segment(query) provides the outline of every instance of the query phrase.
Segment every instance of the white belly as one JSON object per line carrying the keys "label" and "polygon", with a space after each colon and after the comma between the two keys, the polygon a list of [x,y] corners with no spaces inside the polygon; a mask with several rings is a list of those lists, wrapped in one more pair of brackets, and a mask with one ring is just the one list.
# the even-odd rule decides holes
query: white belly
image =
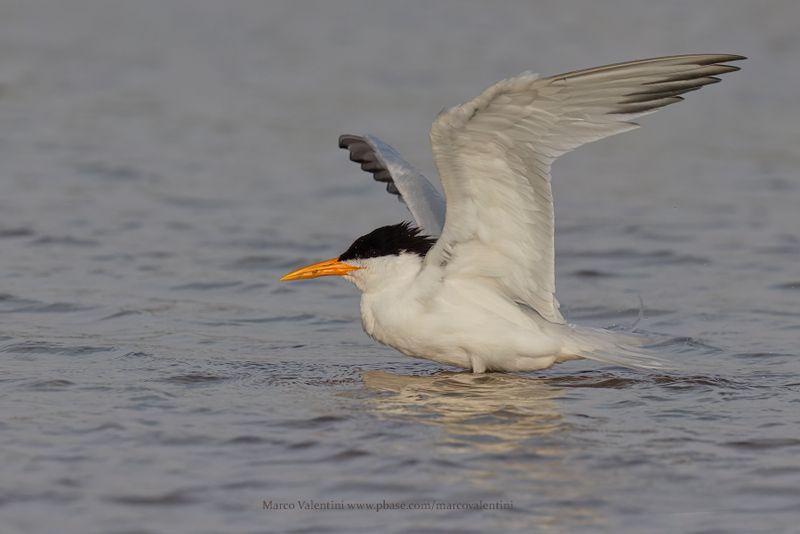
{"label": "white belly", "polygon": [[376,340],[412,357],[422,358],[479,372],[490,371],[527,371],[547,368],[555,362],[561,351],[560,343],[544,333],[535,320],[515,305],[491,293],[482,294],[453,287],[426,301],[418,299],[411,293],[363,295],[361,303],[362,324],[366,333]]}

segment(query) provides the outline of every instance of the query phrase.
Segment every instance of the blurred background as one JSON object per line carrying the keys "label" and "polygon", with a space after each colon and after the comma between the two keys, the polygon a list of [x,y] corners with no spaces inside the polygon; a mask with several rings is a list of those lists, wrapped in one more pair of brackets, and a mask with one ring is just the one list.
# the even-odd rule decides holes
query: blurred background
{"label": "blurred background", "polygon": [[[3,0],[0,4],[0,350],[0,401],[5,406],[0,441],[0,508],[5,532],[152,532],[375,531],[474,531],[645,532],[640,525],[688,532],[791,532],[799,472],[785,468],[796,456],[797,348],[800,290],[799,183],[800,3],[788,0],[436,1]],[[340,254],[356,236],[411,216],[336,146],[339,133],[375,133],[429,176],[435,175],[426,133],[440,109],[468,100],[497,80],[529,69],[544,75],[639,58],[697,51],[748,55],[742,69],[655,116],[642,118],[643,129],[596,143],[561,159],[554,170],[559,298],[568,320],[601,326],[633,324],[644,300],[643,331],[666,335],[663,349],[688,368],[693,380],[675,382],[577,363],[519,383],[490,382],[477,398],[455,378],[398,384],[396,378],[361,379],[369,369],[434,378],[440,368],[373,344],[360,330],[356,289],[336,280],[280,285],[275,279],[295,266]],[[262,498],[370,499],[513,499],[517,511],[488,513],[364,515],[261,512]],[[498,425],[458,426],[489,405]],[[439,402],[448,395],[466,395],[463,406]]]}

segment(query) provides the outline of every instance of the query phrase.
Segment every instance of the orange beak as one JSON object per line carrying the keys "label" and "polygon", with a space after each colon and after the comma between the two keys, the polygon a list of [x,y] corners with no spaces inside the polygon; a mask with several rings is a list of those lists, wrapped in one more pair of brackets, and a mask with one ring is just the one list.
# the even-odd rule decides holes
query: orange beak
{"label": "orange beak", "polygon": [[309,279],[324,276],[342,276],[352,271],[359,269],[359,267],[340,262],[337,257],[331,259],[305,266],[290,272],[280,278],[280,281],[288,281]]}

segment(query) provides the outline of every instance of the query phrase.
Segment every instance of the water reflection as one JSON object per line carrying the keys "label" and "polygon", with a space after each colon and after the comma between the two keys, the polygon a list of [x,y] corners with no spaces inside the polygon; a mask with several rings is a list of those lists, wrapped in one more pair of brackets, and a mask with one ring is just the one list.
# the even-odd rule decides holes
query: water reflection
{"label": "water reflection", "polygon": [[524,514],[497,514],[497,519],[502,525],[501,530],[529,530],[546,533],[570,532],[582,529],[605,530],[607,518],[597,510],[601,492],[597,488],[598,477],[587,477],[564,457],[568,450],[562,437],[555,436],[570,429],[559,411],[557,399],[567,390],[541,378],[504,374],[484,374],[443,372],[425,376],[408,376],[379,371],[363,373],[365,387],[378,394],[367,400],[378,417],[407,420],[444,429],[444,439],[436,444],[440,457],[443,452],[459,468],[439,473],[441,485],[468,489],[478,495],[494,496],[514,503],[514,509]]}
{"label": "water reflection", "polygon": [[[374,396],[370,401],[372,406],[381,416],[407,418],[426,424],[434,424],[446,430],[449,445],[460,447],[469,445],[483,452],[508,452],[516,449],[525,441],[533,437],[554,433],[566,427],[554,401],[563,392],[562,388],[552,386],[537,378],[504,374],[483,374],[444,372],[426,376],[407,376],[378,371],[364,372],[363,381],[367,388],[385,394]],[[541,454],[546,451],[537,448],[536,453]]]}

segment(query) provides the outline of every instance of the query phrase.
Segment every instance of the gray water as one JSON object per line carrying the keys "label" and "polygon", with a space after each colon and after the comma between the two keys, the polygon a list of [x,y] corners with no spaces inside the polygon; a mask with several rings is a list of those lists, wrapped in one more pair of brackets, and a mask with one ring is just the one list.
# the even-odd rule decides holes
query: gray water
{"label": "gray water", "polygon": [[[357,2],[5,0],[0,9],[0,533],[512,532],[716,533],[797,532],[800,515],[800,351],[800,150],[800,31],[800,3],[735,1]],[[645,305],[639,330],[662,336],[661,350],[682,369],[667,376],[574,361],[537,374],[475,376],[400,355],[369,340],[359,327],[357,290],[339,279],[280,284],[277,277],[294,267],[341,253],[358,234],[409,217],[402,206],[358,170],[336,146],[337,134],[371,132],[389,141],[426,172],[433,174],[426,130],[439,109],[468,99],[499,78],[528,69],[551,73],[641,57],[684,52],[728,52],[748,55],[741,71],[650,118],[641,130],[597,143],[565,157],[555,168],[558,293],[567,318],[580,324],[629,328]],[[496,509],[338,510],[383,501],[390,505],[425,503],[496,505]],[[303,510],[297,501],[313,501],[335,509]],[[263,509],[268,501],[293,509]]]}

